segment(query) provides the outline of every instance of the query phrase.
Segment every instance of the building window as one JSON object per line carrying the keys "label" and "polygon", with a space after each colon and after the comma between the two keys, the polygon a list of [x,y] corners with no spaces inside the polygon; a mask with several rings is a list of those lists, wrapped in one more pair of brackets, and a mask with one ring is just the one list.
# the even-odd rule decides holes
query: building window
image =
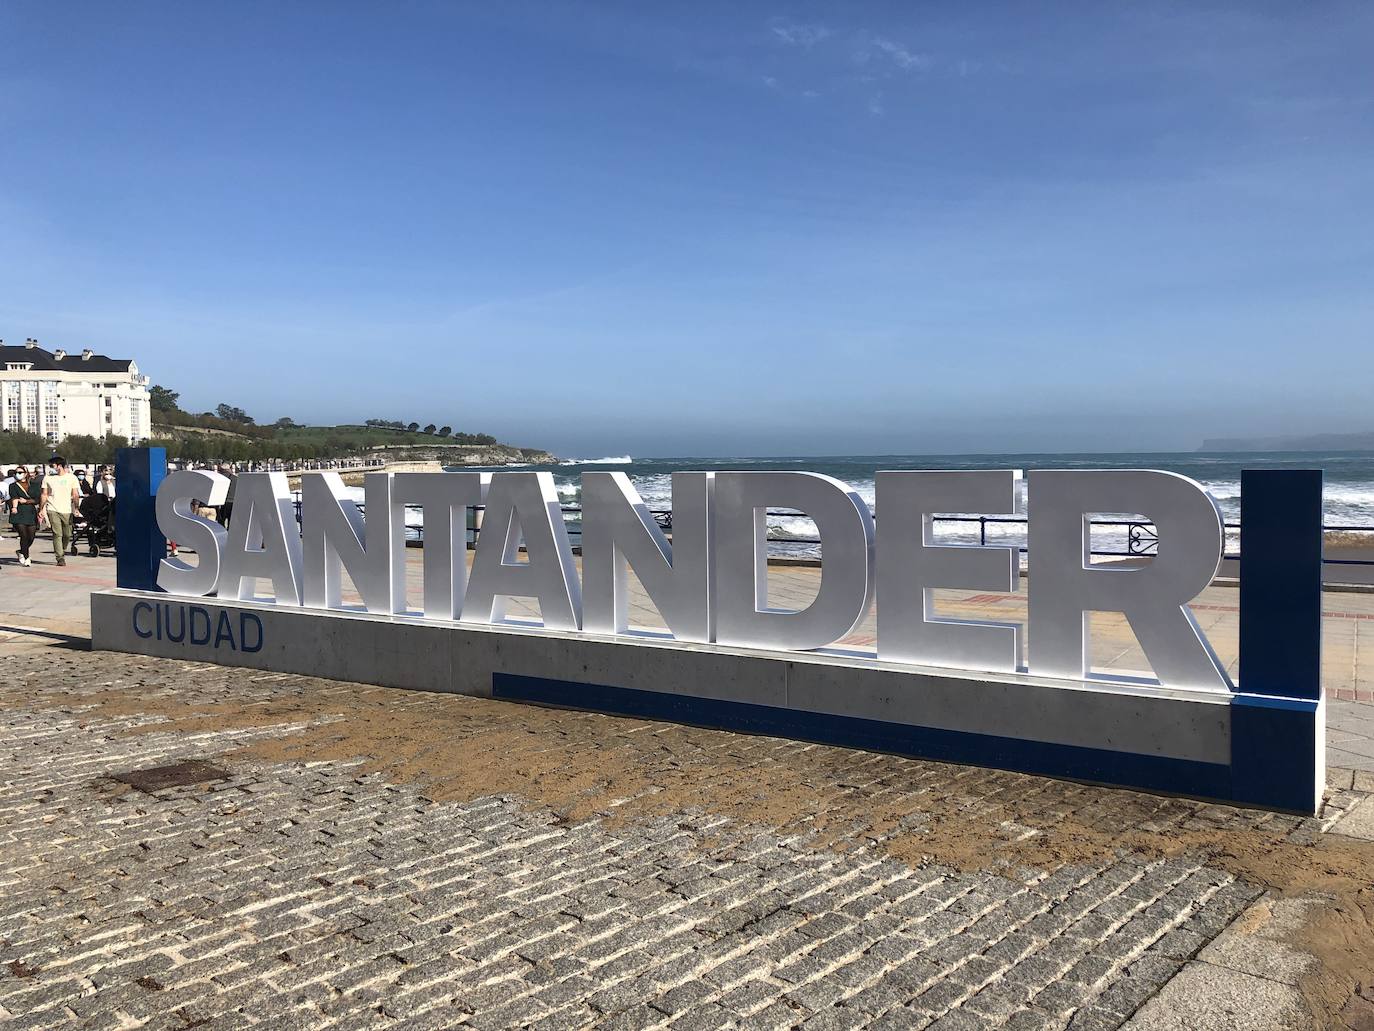
{"label": "building window", "polygon": [[36,433],[42,433],[42,428],[39,421],[38,388],[37,383],[25,383],[23,393],[23,411],[22,424],[23,428]]}
{"label": "building window", "polygon": [[59,411],[58,402],[55,397],[50,396],[44,399],[44,433],[53,441],[57,441],[59,425]]}

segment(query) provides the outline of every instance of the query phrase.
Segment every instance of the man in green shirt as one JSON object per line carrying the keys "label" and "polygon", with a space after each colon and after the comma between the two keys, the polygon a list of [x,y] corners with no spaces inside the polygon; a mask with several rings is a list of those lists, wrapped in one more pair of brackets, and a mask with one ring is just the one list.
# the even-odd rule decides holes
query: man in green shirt
{"label": "man in green shirt", "polygon": [[56,471],[44,479],[42,496],[45,514],[53,532],[54,552],[58,566],[66,565],[65,556],[71,545],[73,513],[81,498],[80,484],[76,477],[72,475],[65,459],[60,456],[52,456],[50,463]]}

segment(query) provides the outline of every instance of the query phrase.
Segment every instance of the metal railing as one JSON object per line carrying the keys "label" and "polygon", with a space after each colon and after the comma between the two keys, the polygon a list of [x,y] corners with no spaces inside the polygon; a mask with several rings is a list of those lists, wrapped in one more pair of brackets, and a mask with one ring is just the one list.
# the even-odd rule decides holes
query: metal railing
{"label": "metal railing", "polygon": [[[1093,557],[1116,558],[1150,557],[1157,554],[1159,541],[1154,523],[1143,520],[1104,520],[1091,520],[1090,528],[1124,530],[1125,548],[1091,548],[1090,553]],[[978,528],[978,544],[988,545],[988,527],[1001,525],[1027,527],[1025,516],[992,516],[948,515],[932,517],[934,524],[976,524]],[[561,508],[570,538],[580,540],[582,506],[564,504]],[[820,546],[822,542],[818,536],[789,535],[768,537],[771,543]],[[664,533],[672,533],[672,509],[648,509]],[[1323,532],[1374,533],[1374,526],[1342,525],[1323,525]],[[1374,559],[1343,559],[1322,557],[1325,565],[1374,566]],[[423,546],[424,527],[419,524],[407,526],[407,541]],[[469,544],[474,544],[480,532],[480,518],[469,522],[467,534]],[[804,512],[768,509],[765,515],[773,517],[804,517]],[[294,503],[297,521],[301,522],[301,501],[297,491]],[[1240,522],[1223,523],[1226,531],[1240,532]],[[1240,553],[1225,553],[1223,560],[1240,560]],[[1028,546],[1018,545],[1019,553],[1028,554]],[[359,511],[365,511],[364,503],[358,502]],[[481,512],[485,506],[478,506],[472,511]],[[415,510],[419,512],[419,506],[407,506]]]}

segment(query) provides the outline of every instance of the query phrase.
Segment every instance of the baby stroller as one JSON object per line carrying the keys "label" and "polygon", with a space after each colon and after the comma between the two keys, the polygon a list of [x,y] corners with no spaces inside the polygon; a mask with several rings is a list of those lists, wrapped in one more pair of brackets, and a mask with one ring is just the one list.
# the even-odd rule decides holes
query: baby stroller
{"label": "baby stroller", "polygon": [[114,505],[111,499],[101,494],[93,494],[83,497],[79,505],[81,523],[76,527],[73,536],[73,546],[84,536],[88,546],[88,554],[93,557],[99,556],[102,550],[112,550],[115,546],[115,532]]}

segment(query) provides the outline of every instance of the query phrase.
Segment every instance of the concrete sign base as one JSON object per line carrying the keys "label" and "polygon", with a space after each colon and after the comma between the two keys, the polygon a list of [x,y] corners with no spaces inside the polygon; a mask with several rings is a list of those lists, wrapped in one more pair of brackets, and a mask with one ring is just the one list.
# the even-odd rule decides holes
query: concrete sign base
{"label": "concrete sign base", "polygon": [[791,653],[682,642],[653,636],[603,636],[513,624],[443,623],[414,618],[117,590],[92,594],[92,645],[104,649],[412,689],[445,691],[787,737],[907,755],[1309,813],[1320,803],[1324,771],[1322,701],[1228,692],[1177,691],[1151,686],[950,670],[897,664],[834,651]]}

